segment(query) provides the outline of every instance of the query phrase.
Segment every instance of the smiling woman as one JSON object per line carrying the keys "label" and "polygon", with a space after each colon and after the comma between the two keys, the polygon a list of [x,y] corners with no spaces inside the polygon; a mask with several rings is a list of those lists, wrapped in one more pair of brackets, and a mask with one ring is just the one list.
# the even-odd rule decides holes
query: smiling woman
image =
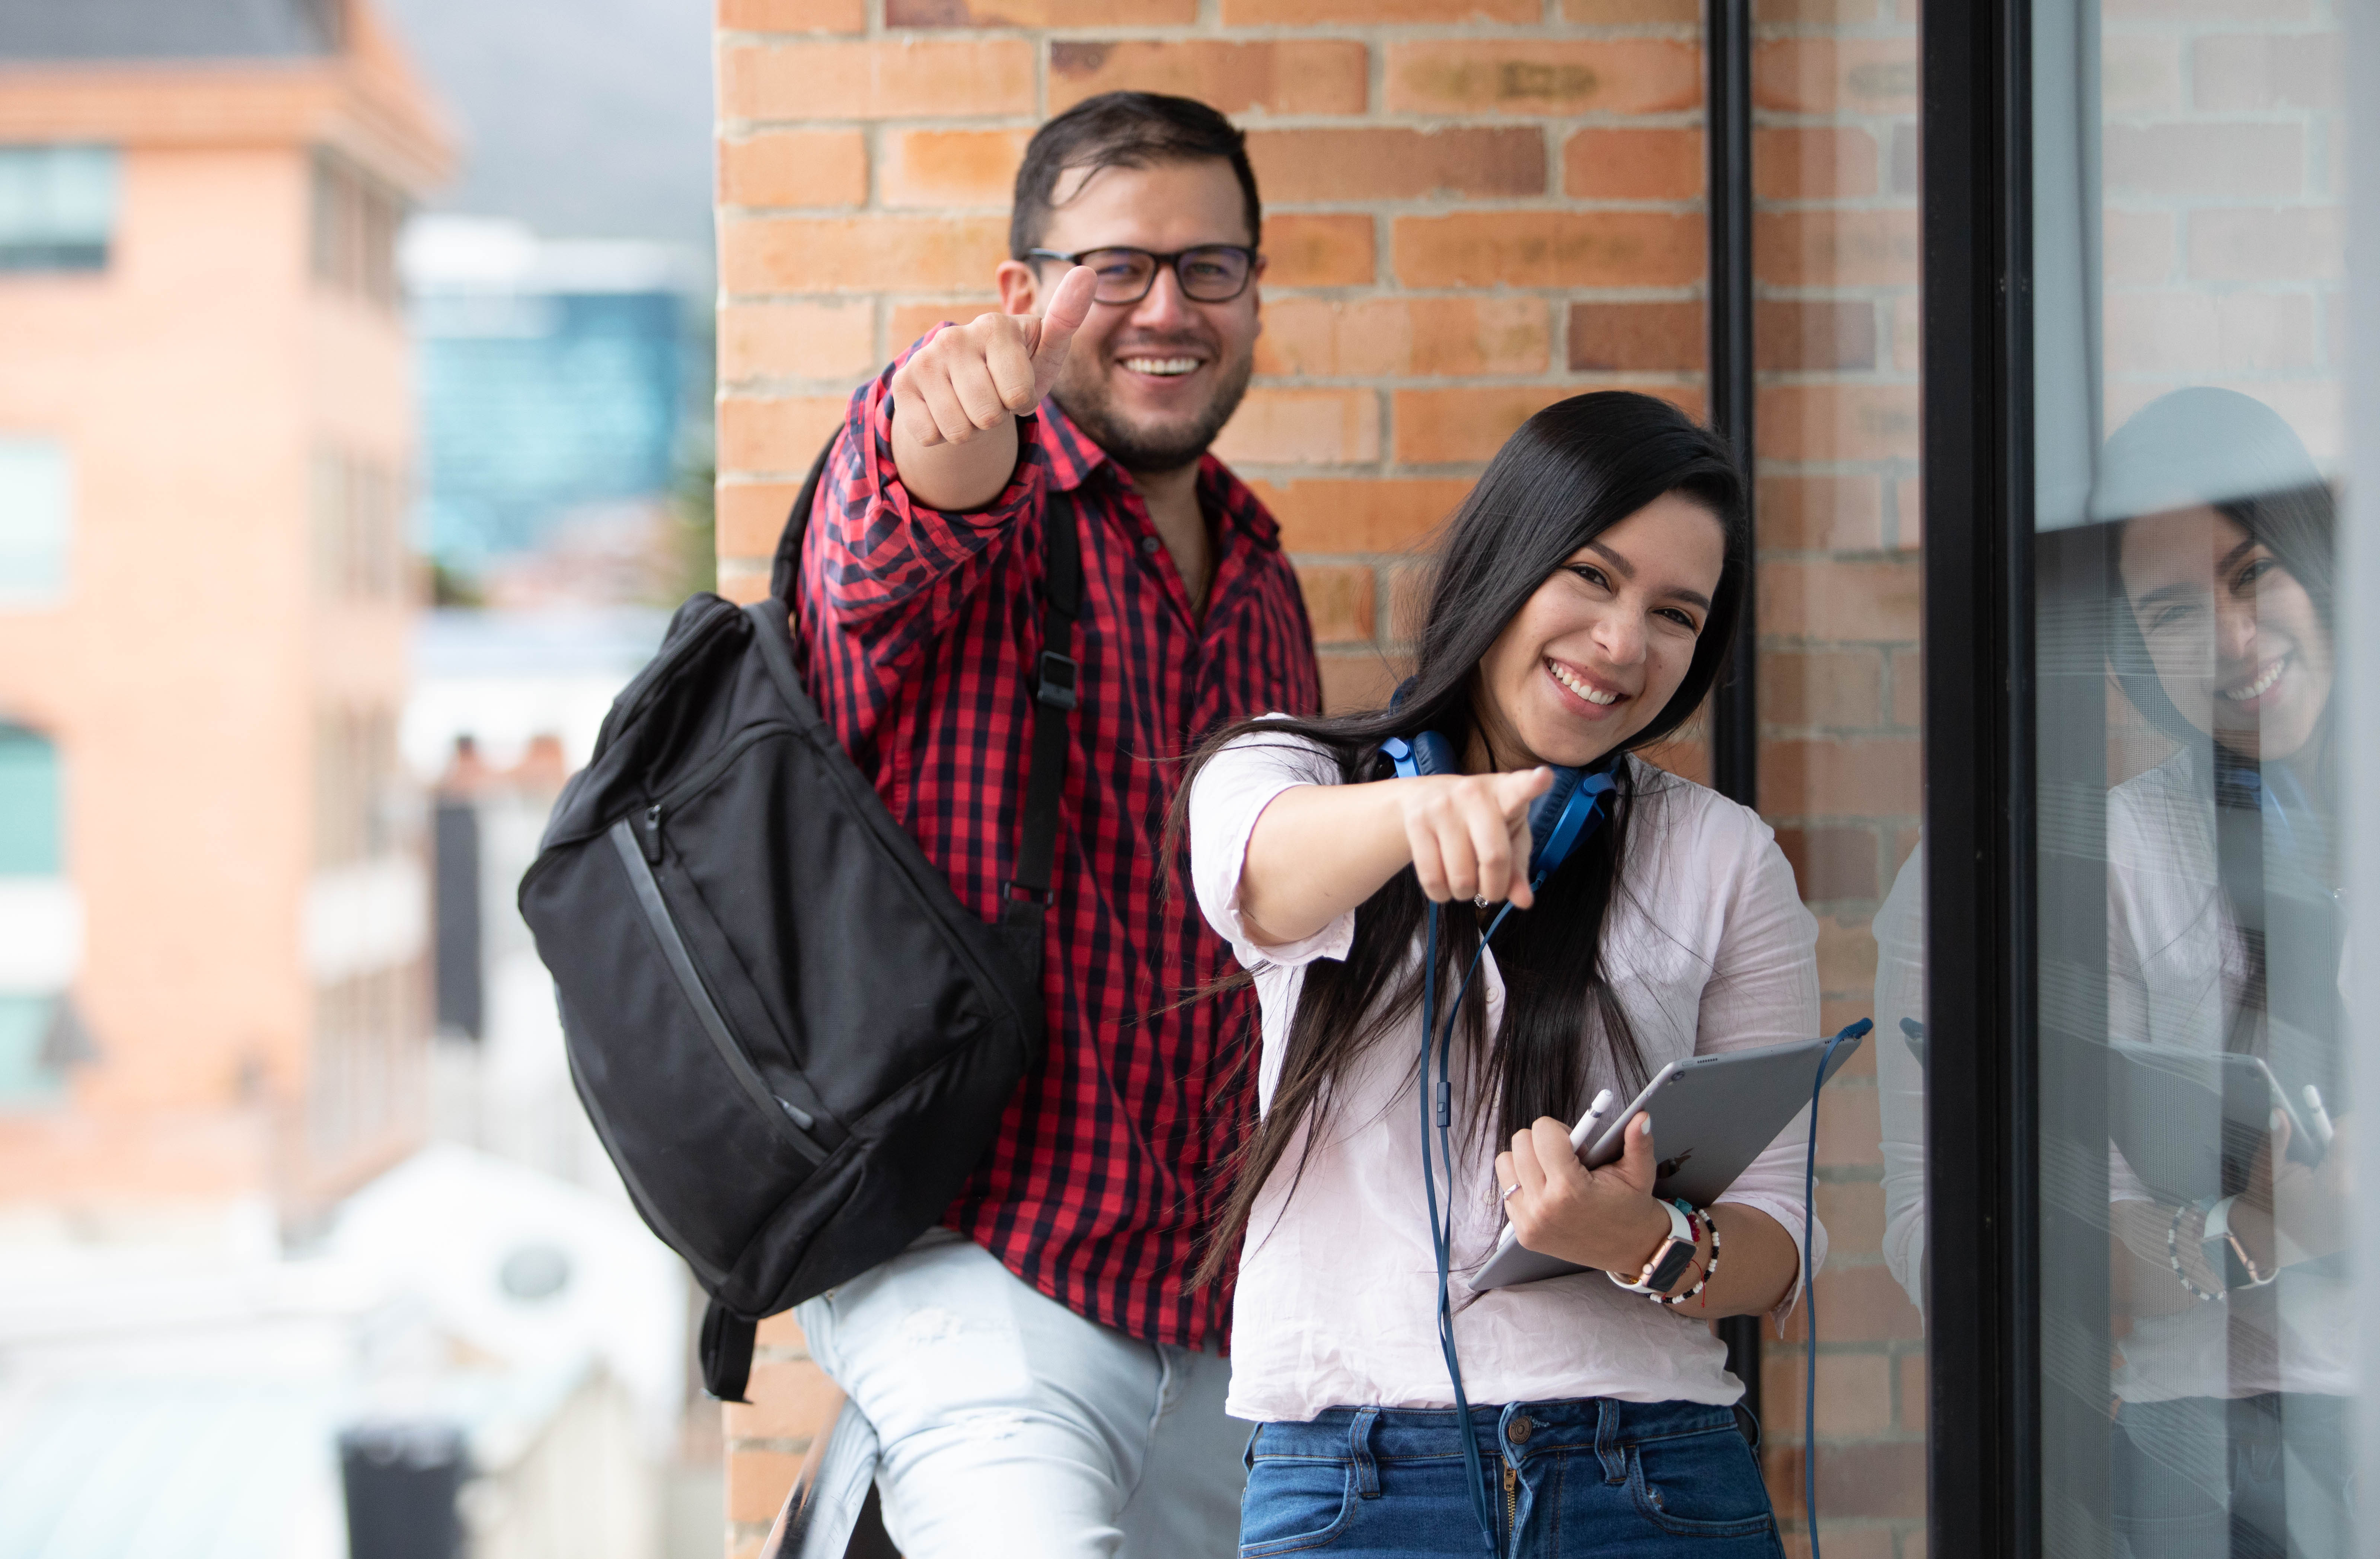
{"label": "smiling woman", "polygon": [[[1561,1530],[1629,1529],[1647,1554],[1719,1540],[1744,1555],[1782,1553],[1765,1489],[1731,1410],[1742,1394],[1707,1321],[1789,1311],[1825,1252],[1824,1228],[1802,1230],[1798,1143],[1775,1145],[1708,1208],[1655,1200],[1656,1144],[1640,1118],[1618,1163],[1588,1172],[1570,1146],[1568,1124],[1599,1088],[1631,1095],[1664,1063],[1806,1036],[1817,1027],[1815,929],[1770,831],[1750,810],[1633,756],[1679,727],[1707,694],[1743,606],[1742,481],[1724,444],[1663,401],[1609,391],[1563,400],[1533,417],[1500,451],[1448,529],[1411,678],[1390,708],[1319,720],[1269,716],[1227,730],[1200,750],[1175,818],[1188,832],[1200,907],[1252,976],[1261,1007],[1260,1128],[1236,1163],[1236,1188],[1201,1272],[1216,1276],[1241,1238],[1231,1413],[1259,1421],[1243,1519],[1244,1554],[1319,1546],[1354,1555],[1458,1551],[1475,1516],[1498,1553]],[[1564,855],[1537,838],[1530,804],[1554,784],[1553,766],[1609,776],[1614,813]],[[1466,1280],[1494,1248],[1503,1208],[1527,1247],[1597,1270],[1474,1293]],[[1633,1497],[1560,1472],[1572,1452],[1616,1447],[1648,1467]],[[1445,1024],[1431,1150],[1414,1049]],[[1395,761],[1434,737],[1461,773],[1405,773]],[[1445,1158],[1444,1227],[1422,1160]],[[1322,1498],[1343,1483],[1378,1478],[1378,1499]]]}

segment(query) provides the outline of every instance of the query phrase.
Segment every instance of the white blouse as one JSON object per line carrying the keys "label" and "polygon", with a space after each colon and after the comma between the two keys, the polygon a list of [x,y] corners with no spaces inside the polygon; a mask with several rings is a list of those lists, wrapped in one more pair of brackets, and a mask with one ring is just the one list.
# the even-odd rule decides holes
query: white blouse
{"label": "white blouse", "polygon": [[[1307,1420],[1331,1406],[1451,1407],[1453,1395],[1436,1331],[1436,1270],[1424,1197],[1415,1062],[1422,1033],[1416,1010],[1362,1054],[1339,1083],[1325,1142],[1294,1141],[1257,1200],[1242,1251],[1233,1330],[1230,1415],[1258,1421]],[[1800,901],[1791,867],[1755,812],[1631,758],[1634,801],[1622,883],[1606,920],[1603,958],[1648,1071],[1674,1060],[1811,1037],[1819,1022],[1815,920]],[[1590,1397],[1730,1404],[1742,1395],[1703,1317],[1654,1304],[1591,1272],[1475,1295],[1463,1279],[1491,1253],[1501,1222],[1491,1141],[1458,1137],[1454,1192],[1454,1330],[1469,1400],[1477,1405]],[[1254,975],[1261,1007],[1260,1107],[1269,1107],[1307,963],[1346,956],[1354,939],[1352,910],[1299,943],[1264,947],[1248,939],[1238,895],[1248,840],[1265,806],[1295,785],[1340,783],[1336,762],[1305,739],[1256,734],[1236,740],[1200,772],[1188,804],[1195,883],[1204,915]],[[1722,1199],[1762,1211],[1800,1243],[1806,1108]],[[1491,946],[1479,973],[1490,1025],[1500,1021],[1504,993]],[[1600,1056],[1589,1059],[1589,1089],[1623,1086]],[[1803,1272],[1824,1264],[1826,1233],[1814,1221]],[[1459,1097],[1471,1097],[1460,1048],[1451,1073]],[[1780,1324],[1800,1295],[1798,1279],[1774,1314]]]}

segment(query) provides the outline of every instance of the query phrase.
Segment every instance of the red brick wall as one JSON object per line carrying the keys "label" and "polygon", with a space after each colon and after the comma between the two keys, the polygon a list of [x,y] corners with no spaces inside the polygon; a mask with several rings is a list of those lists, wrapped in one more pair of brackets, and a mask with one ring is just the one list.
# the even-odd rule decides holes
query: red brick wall
{"label": "red brick wall", "polygon": [[[1916,46],[1913,0],[1755,0],[1754,172],[1760,589],[1761,802],[1819,920],[1824,1021],[1829,1030],[1870,1011],[1876,959],[1869,921],[1916,840],[1920,791]],[[1821,1113],[1818,1211],[1831,1236],[1829,1263],[1819,1283],[1818,1497],[1828,1559],[1917,1559],[1924,1552],[1925,1357],[1919,1317],[1882,1262],[1883,1202],[1874,1045],[1900,1042],[1878,1034],[1828,1090]],[[1791,1553],[1807,1552],[1802,1525],[1803,1315],[1764,1349],[1766,1464]]]}

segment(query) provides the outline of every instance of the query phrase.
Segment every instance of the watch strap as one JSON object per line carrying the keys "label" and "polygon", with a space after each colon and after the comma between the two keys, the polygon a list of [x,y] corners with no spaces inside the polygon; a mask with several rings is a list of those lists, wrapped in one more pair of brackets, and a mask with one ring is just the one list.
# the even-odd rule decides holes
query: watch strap
{"label": "watch strap", "polygon": [[1670,1218],[1670,1233],[1643,1267],[1634,1282],[1623,1282],[1619,1273],[1607,1273],[1612,1283],[1627,1291],[1658,1295],[1673,1285],[1693,1260],[1698,1239],[1694,1222],[1681,1203],[1665,1200],[1659,1203]]}

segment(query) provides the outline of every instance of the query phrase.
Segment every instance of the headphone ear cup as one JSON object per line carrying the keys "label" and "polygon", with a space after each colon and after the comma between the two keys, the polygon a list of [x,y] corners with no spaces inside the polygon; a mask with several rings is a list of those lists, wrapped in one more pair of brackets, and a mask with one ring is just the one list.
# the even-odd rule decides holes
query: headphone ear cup
{"label": "headphone ear cup", "polygon": [[1530,874],[1533,883],[1556,871],[1603,822],[1603,800],[1616,784],[1609,773],[1556,766],[1554,785],[1532,804],[1529,816],[1532,838]]}
{"label": "headphone ear cup", "polygon": [[1437,731],[1421,731],[1410,740],[1420,775],[1455,775],[1463,773],[1451,742]]}

